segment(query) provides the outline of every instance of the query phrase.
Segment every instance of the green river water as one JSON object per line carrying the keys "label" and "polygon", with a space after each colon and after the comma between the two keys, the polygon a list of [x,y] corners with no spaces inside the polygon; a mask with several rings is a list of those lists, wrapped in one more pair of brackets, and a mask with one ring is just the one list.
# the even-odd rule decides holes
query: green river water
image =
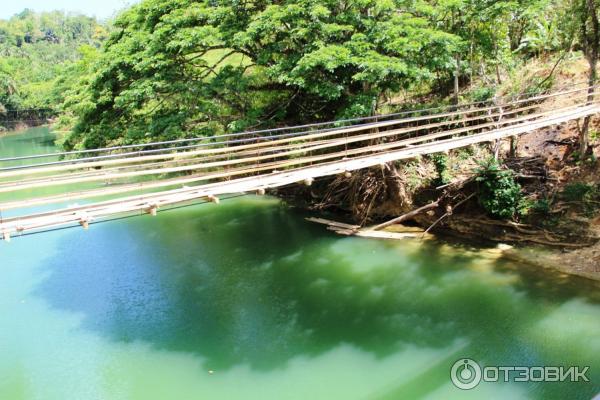
{"label": "green river water", "polygon": [[[312,399],[590,399],[600,391],[600,288],[597,283],[510,262],[493,250],[436,241],[386,241],[336,236],[304,220],[302,213],[285,207],[277,199],[248,196],[213,204],[199,205],[147,216],[94,225],[89,230],[67,229],[0,242],[0,399]],[[454,388],[449,377],[453,362],[467,356],[486,366],[589,366],[588,382],[483,382],[469,392]],[[45,127],[0,137],[0,157],[54,151],[53,137]]]}

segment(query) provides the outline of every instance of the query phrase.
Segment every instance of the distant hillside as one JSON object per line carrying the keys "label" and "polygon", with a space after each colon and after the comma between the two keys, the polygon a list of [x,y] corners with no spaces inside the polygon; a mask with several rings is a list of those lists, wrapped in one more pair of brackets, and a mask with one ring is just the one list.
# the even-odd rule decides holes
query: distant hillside
{"label": "distant hillside", "polygon": [[74,14],[58,11],[37,13],[28,9],[6,20],[0,20],[0,124],[15,118],[23,118],[31,114],[30,109],[48,108],[53,109],[62,101],[60,85],[57,85],[60,76],[81,58],[86,48],[99,48],[101,44],[108,36],[109,27],[100,23],[94,18],[78,14]]}

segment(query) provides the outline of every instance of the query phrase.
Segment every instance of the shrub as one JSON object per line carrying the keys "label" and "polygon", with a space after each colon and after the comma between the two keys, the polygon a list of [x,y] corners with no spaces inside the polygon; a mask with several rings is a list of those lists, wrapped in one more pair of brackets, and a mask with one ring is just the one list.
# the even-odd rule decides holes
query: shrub
{"label": "shrub", "polygon": [[546,199],[539,199],[538,201],[533,204],[532,210],[536,213],[545,215],[550,213],[551,205],[551,204],[550,200]]}
{"label": "shrub", "polygon": [[476,181],[478,184],[478,199],[480,204],[485,210],[490,217],[501,219],[510,219],[516,214],[522,198],[521,187],[515,180],[514,174],[511,170],[503,169],[495,159],[491,158],[480,165],[476,172],[477,174]]}
{"label": "shrub", "polygon": [[474,102],[483,102],[489,100],[494,97],[496,93],[496,89],[494,87],[488,86],[483,86],[485,87],[480,87],[476,88],[470,93],[471,101]]}
{"label": "shrub", "polygon": [[594,186],[590,185],[580,182],[574,182],[566,185],[563,190],[561,196],[564,200],[569,201],[584,201],[593,197],[595,189]]}
{"label": "shrub", "polygon": [[436,153],[431,155],[431,159],[434,164],[437,174],[437,178],[434,182],[434,184],[439,185],[444,185],[450,182],[452,178],[451,174],[448,169],[448,155],[444,153]]}
{"label": "shrub", "polygon": [[592,216],[599,207],[600,205],[600,185],[588,184],[580,182],[577,182],[566,185],[561,194],[561,198],[566,201],[580,203],[584,211],[588,216]]}
{"label": "shrub", "polygon": [[531,199],[523,198],[518,202],[517,213],[520,217],[528,216],[532,214],[547,215],[550,213],[550,202],[547,198],[537,200]]}
{"label": "shrub", "polygon": [[463,161],[467,160],[471,158],[475,155],[475,152],[473,146],[469,146],[464,148],[460,148],[454,151],[456,158],[462,161]]}

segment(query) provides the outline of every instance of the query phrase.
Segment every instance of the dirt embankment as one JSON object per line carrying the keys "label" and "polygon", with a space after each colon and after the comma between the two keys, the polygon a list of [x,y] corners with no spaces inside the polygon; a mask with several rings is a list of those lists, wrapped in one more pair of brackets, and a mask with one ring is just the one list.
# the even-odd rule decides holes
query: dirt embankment
{"label": "dirt embankment", "polygon": [[0,121],[0,135],[11,132],[25,130],[33,127],[45,125],[53,123],[54,120],[47,118],[34,119],[36,120],[31,119],[19,121],[14,121],[4,122]]}
{"label": "dirt embankment", "polygon": [[[506,168],[513,170],[524,194],[525,203],[531,208],[512,219],[501,220],[488,217],[478,200],[478,185],[473,176],[479,162],[491,156],[492,146],[478,146],[452,151],[447,156],[447,167],[452,178],[450,184],[442,185],[435,183],[440,178],[431,157],[399,162],[316,181],[311,187],[292,187],[279,190],[279,195],[298,205],[319,211],[332,211],[345,214],[361,226],[367,226],[405,214],[427,205],[434,204],[404,221],[428,231],[456,236],[464,239],[545,247],[549,251],[530,253],[512,249],[507,252],[508,256],[552,267],[561,271],[600,280],[600,199],[587,196],[586,188],[600,188],[600,164],[591,157],[581,161],[577,153],[579,128],[577,122],[567,124],[537,131],[521,136],[517,143],[515,157],[507,157],[510,149],[508,139],[501,147],[502,161]],[[594,132],[600,132],[600,116],[592,121],[592,144],[595,158],[600,160],[600,140]]]}

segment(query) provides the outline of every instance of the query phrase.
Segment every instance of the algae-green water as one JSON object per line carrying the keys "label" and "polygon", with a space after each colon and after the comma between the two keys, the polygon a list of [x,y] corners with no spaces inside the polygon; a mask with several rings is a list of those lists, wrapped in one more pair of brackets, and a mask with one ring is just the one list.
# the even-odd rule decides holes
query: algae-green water
{"label": "algae-green water", "polygon": [[[304,215],[273,198],[248,196],[211,204],[199,205],[146,216],[92,225],[89,230],[71,229],[15,238],[10,243],[0,242],[0,399],[328,399],[590,399],[600,391],[600,291],[597,283],[505,260],[496,251],[440,241],[385,241],[337,236],[305,220]],[[451,384],[450,369],[455,361],[466,356],[488,366],[588,366],[588,382],[482,382],[474,390],[462,391]],[[45,127],[0,137],[0,157],[53,151],[52,136]]]}

